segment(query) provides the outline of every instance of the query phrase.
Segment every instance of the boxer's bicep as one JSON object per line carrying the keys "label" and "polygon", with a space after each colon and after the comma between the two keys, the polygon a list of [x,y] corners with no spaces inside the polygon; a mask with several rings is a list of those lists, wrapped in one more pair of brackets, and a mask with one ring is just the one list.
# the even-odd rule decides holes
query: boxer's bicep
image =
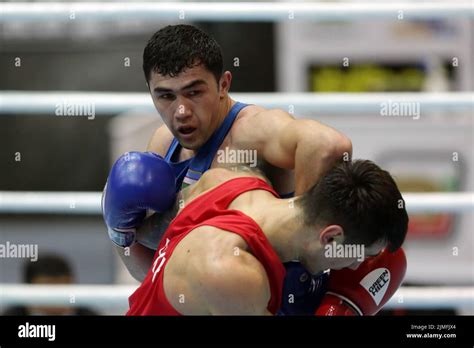
{"label": "boxer's bicep", "polygon": [[[291,170],[297,166],[298,154],[303,154],[304,158],[308,153],[311,156],[331,156],[335,154],[338,156],[340,152],[347,151],[350,155],[352,152],[352,146],[349,139],[338,131],[315,120],[299,119],[288,123],[276,134],[274,142],[276,142],[275,148],[281,151],[275,156],[284,156],[284,158],[276,159],[280,161],[288,161],[292,158],[292,162]],[[270,147],[269,155],[274,156]]]}
{"label": "boxer's bicep", "polygon": [[286,134],[289,125],[296,121],[291,115],[281,110],[276,109],[274,110],[266,110],[247,118],[240,123],[239,128],[239,148],[257,149],[259,157],[263,157],[264,160],[277,167],[281,168],[290,169],[294,168],[294,156],[295,148],[291,141],[293,134]]}
{"label": "boxer's bicep", "polygon": [[163,157],[165,156],[173,138],[172,134],[169,130],[166,125],[162,125],[155,131],[148,144],[146,151],[150,151],[155,153]]}

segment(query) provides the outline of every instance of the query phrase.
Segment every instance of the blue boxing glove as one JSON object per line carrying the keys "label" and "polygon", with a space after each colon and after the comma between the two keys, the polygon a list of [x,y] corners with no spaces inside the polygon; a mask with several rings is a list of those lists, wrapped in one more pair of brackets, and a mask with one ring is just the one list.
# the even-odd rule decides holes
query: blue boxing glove
{"label": "blue boxing glove", "polygon": [[293,261],[284,263],[286,274],[283,290],[282,303],[278,315],[306,315],[310,316],[314,315],[313,311],[317,309],[326,292],[329,278],[329,273],[323,272],[319,274],[315,275],[310,274],[299,262]]}
{"label": "blue boxing glove", "polygon": [[103,216],[108,229],[110,239],[117,245],[121,247],[128,247],[134,243],[136,229],[144,220],[149,209],[158,212],[164,212],[172,206],[176,198],[176,178],[172,167],[159,155],[149,152],[127,152],[116,161],[111,170],[102,197],[102,206]]}

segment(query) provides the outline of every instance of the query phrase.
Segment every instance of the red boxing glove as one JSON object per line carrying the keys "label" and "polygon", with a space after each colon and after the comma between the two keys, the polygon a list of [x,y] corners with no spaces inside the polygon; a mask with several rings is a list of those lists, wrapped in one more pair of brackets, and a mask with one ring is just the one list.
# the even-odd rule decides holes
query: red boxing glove
{"label": "red boxing glove", "polygon": [[315,314],[321,316],[331,316],[340,315],[344,316],[363,315],[375,315],[388,301],[400,286],[404,278],[407,265],[406,257],[402,247],[396,251],[391,253],[386,249],[382,251],[380,255],[366,260],[355,270],[346,268],[339,270],[331,270],[328,286],[328,290]]}

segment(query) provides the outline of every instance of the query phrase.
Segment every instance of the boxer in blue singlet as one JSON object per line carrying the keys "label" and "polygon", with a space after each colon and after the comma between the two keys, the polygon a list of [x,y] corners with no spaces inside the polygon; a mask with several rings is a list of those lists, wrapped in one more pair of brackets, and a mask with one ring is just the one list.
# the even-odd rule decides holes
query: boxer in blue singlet
{"label": "boxer in blue singlet", "polygon": [[[195,183],[206,170],[221,166],[249,165],[239,160],[238,156],[219,160],[219,151],[235,154],[246,152],[256,153],[258,167],[271,182],[276,191],[284,198],[305,192],[339,161],[350,160],[352,149],[350,140],[339,132],[314,120],[296,119],[283,110],[268,110],[256,105],[249,105],[233,101],[228,93],[232,78],[231,72],[223,70],[223,60],[218,44],[204,32],[190,25],[177,25],[164,27],[152,36],[145,49],[143,66],[148,86],[156,109],[164,121],[164,125],[155,131],[146,152],[118,159],[116,165],[126,164],[127,183],[117,187],[106,187],[107,195],[104,206],[104,214],[110,236],[128,269],[135,278],[142,280],[150,265],[157,244],[156,237],[166,224],[154,224],[154,243],[141,242],[138,231],[144,230],[145,220],[152,210],[158,218],[171,208],[172,203],[164,204],[162,199],[170,194],[156,189],[156,184],[159,180],[149,168],[154,156],[160,156],[170,163],[177,178],[175,192]],[[297,261],[285,264],[287,272],[281,314],[313,314],[321,296],[324,292],[326,274],[311,275]],[[127,248],[127,256],[123,256],[123,248]],[[132,187],[138,181],[140,187]]]}

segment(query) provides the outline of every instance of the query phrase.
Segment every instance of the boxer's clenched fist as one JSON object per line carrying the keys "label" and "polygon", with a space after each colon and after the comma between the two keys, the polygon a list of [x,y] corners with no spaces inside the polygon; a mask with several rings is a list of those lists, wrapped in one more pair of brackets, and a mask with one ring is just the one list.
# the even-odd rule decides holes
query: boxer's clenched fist
{"label": "boxer's clenched fist", "polygon": [[135,241],[135,230],[142,223],[148,210],[162,212],[170,208],[174,202],[176,195],[175,174],[170,165],[159,155],[149,152],[130,152],[123,155],[116,161],[111,170],[105,187],[102,199],[102,206],[104,219],[108,227],[110,239],[117,245],[123,247],[129,246]]}
{"label": "boxer's clenched fist", "polygon": [[356,270],[346,268],[339,270],[332,270],[329,279],[328,290],[319,307],[316,312],[316,315],[326,316],[341,315],[375,315],[386,303],[393,295],[400,286],[404,278],[407,265],[405,254],[402,248],[392,253],[386,249],[378,256],[366,259]]}

